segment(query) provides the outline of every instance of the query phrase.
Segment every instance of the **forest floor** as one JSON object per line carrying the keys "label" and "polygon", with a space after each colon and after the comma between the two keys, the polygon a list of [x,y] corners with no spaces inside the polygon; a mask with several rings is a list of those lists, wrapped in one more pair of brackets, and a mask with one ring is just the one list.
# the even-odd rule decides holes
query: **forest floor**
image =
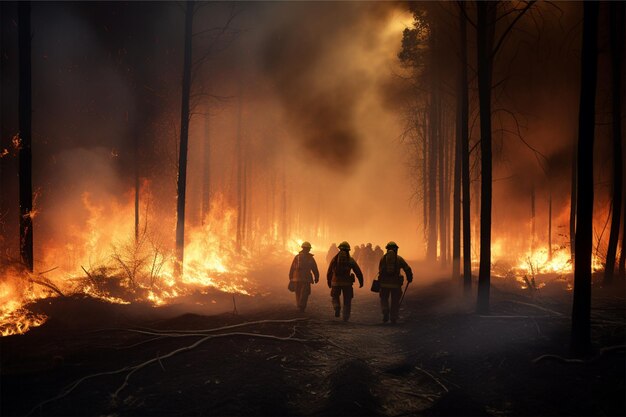
{"label": "forest floor", "polygon": [[[114,305],[91,299],[49,299],[35,306],[51,317],[45,324],[25,334],[1,338],[1,415],[100,415],[113,416],[164,415],[444,415],[449,416],[498,415],[625,415],[625,301],[623,288],[610,291],[594,287],[592,318],[595,355],[582,362],[567,362],[550,357],[534,362],[540,355],[551,354],[568,357],[571,292],[557,286],[533,292],[493,285],[490,318],[474,314],[474,298],[465,302],[459,294],[451,294],[449,282],[410,285],[398,325],[383,324],[376,294],[357,288],[350,322],[334,318],[326,285],[315,285],[306,314],[298,314],[286,289],[255,301],[238,300],[238,312],[207,315],[124,305]],[[258,321],[264,321],[209,332],[205,330]],[[600,351],[614,345],[622,348]]]}

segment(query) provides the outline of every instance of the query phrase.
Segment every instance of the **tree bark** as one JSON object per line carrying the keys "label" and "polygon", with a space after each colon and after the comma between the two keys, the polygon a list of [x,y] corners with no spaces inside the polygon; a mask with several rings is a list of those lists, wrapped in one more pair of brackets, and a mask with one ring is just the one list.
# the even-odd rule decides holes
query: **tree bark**
{"label": "tree bark", "polygon": [[584,11],[581,65],[581,88],[580,92],[577,173],[578,182],[575,246],[576,250],[575,256],[574,286],[572,316],[571,351],[577,354],[584,354],[591,349],[590,332],[591,276],[593,204],[594,197],[593,180],[593,158],[595,115],[595,106],[597,71],[597,35],[599,2],[583,2]]}
{"label": "tree bark", "polygon": [[28,1],[18,2],[18,23],[19,63],[19,136],[20,140],[19,153],[19,196],[20,218],[19,224],[20,228],[20,259],[29,271],[33,272],[33,250],[32,191],[32,151],[31,147],[32,137],[32,102],[31,79],[31,3]]}
{"label": "tree bark", "polygon": [[184,250],[185,201],[186,195],[186,182],[188,143],[189,123],[190,118],[189,107],[190,90],[191,82],[192,34],[194,1],[189,0],[186,2],[185,23],[184,50],[183,79],[182,84],[181,117],[181,125],[177,188],[177,213],[176,236],[176,249],[177,259],[179,266],[179,274],[181,277],[183,272]]}
{"label": "tree bark", "polygon": [[575,243],[576,221],[576,214],[577,208],[576,204],[577,200],[577,155],[577,146],[575,143],[572,149],[572,165],[571,182],[570,205],[570,218],[569,222],[570,236],[570,248],[571,260],[573,264],[575,257]]}
{"label": "tree bark", "polygon": [[243,99],[242,94],[243,90],[240,85],[237,121],[236,152],[237,176],[237,220],[236,243],[237,251],[240,251],[243,243],[243,226],[244,222],[243,213],[243,204],[242,193],[243,189],[242,185],[243,177],[242,154],[242,115]]}
{"label": "tree bark", "polygon": [[204,123],[205,137],[203,151],[203,179],[202,197],[201,220],[203,226],[210,210],[210,203],[211,179],[210,172],[211,162],[210,119],[209,110],[207,107],[207,113],[205,116],[205,125]]}
{"label": "tree bark", "polygon": [[459,89],[459,94],[461,98],[460,107],[460,123],[461,157],[462,180],[463,240],[463,271],[464,293],[469,294],[472,285],[471,266],[471,245],[470,188],[469,143],[468,120],[469,109],[468,86],[467,61],[467,42],[465,10],[465,2],[459,2],[460,11],[461,43],[461,57]]}
{"label": "tree bark", "polygon": [[477,47],[478,81],[480,114],[481,150],[481,196],[480,219],[480,257],[477,310],[481,315],[489,312],[490,282],[491,239],[492,197],[492,143],[491,120],[491,93],[492,71],[492,53],[496,16],[496,4],[488,2],[477,2]]}
{"label": "tree bark", "polygon": [[617,247],[619,236],[623,185],[622,180],[622,156],[621,107],[621,95],[622,59],[625,35],[624,30],[624,2],[613,2],[609,4],[610,18],[610,35],[612,79],[612,114],[613,170],[612,214],[610,233],[606,259],[606,263],[604,279],[604,284],[611,284],[613,280]]}
{"label": "tree bark", "polygon": [[550,185],[549,194],[549,200],[548,221],[548,260],[551,261],[552,259],[552,194],[551,187]]}
{"label": "tree bark", "polygon": [[[462,76],[459,74],[459,82],[457,94],[456,128],[454,146],[454,163],[453,186],[453,224],[452,231],[453,235],[452,250],[452,278],[455,283],[459,281],[460,275],[460,237],[461,221],[460,217],[461,205],[460,191],[461,185],[461,141],[462,119],[461,115],[462,111]],[[464,20],[462,13],[460,18]]]}
{"label": "tree bark", "polygon": [[[433,74],[433,79],[431,83],[429,118],[429,156],[428,183],[428,230],[427,253],[427,260],[434,263],[437,257],[437,201],[436,197],[437,163],[437,128],[438,122],[437,118],[438,114],[438,104],[437,93]],[[431,49],[435,43],[431,40]]]}
{"label": "tree bark", "polygon": [[535,252],[536,236],[536,207],[535,188],[533,183],[531,186],[531,253]]}
{"label": "tree bark", "polygon": [[447,255],[446,210],[445,198],[446,194],[445,185],[445,142],[442,125],[443,115],[441,101],[441,88],[440,77],[437,77],[438,80],[437,85],[438,104],[437,109],[438,116],[437,117],[438,123],[437,127],[438,149],[438,173],[437,177],[438,181],[439,199],[439,254],[441,267],[445,267],[447,263],[446,255]]}
{"label": "tree bark", "polygon": [[133,140],[133,149],[134,171],[134,187],[135,191],[134,200],[134,224],[135,242],[137,245],[139,238],[139,200],[140,190],[139,167],[139,136],[137,126],[135,126],[135,134]]}

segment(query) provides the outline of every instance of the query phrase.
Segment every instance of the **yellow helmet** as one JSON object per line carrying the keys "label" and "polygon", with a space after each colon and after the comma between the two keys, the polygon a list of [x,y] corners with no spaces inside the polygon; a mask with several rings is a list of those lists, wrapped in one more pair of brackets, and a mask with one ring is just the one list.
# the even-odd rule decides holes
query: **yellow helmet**
{"label": "yellow helmet", "polygon": [[310,249],[312,248],[311,244],[307,241],[304,241],[301,246],[302,248],[306,248]]}
{"label": "yellow helmet", "polygon": [[350,244],[346,241],[342,241],[338,246],[339,249],[342,250],[347,250],[349,251],[351,249]]}

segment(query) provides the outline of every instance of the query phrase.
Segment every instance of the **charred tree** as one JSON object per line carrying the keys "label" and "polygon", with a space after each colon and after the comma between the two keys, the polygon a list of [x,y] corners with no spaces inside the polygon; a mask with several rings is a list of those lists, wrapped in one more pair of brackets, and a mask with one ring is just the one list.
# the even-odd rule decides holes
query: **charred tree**
{"label": "charred tree", "polygon": [[428,140],[429,144],[428,155],[428,230],[427,253],[427,261],[435,262],[437,258],[437,250],[438,246],[437,237],[437,155],[439,115],[439,93],[436,80],[437,76],[436,69],[433,70],[434,63],[435,39],[432,31],[429,41],[431,59],[431,63],[429,117],[429,136]]}
{"label": "charred tree", "polygon": [[134,229],[135,243],[138,244],[139,238],[139,202],[140,188],[139,165],[139,136],[137,131],[133,139],[133,149],[134,171],[134,187],[135,191],[134,200]]}
{"label": "charred tree", "polygon": [[29,1],[25,1],[18,4],[18,23],[19,63],[19,164],[19,170],[20,244],[20,258],[29,271],[33,272],[33,231],[32,212],[33,208],[32,199],[32,151],[31,147],[32,137],[32,102],[31,79],[31,5]]}
{"label": "charred tree", "polygon": [[480,314],[489,312],[491,243],[492,193],[492,143],[491,120],[491,92],[492,70],[492,51],[495,28],[496,4],[488,2],[477,2],[477,52],[480,123],[481,178],[480,236],[480,258],[478,292],[477,310]]}
{"label": "charred tree", "polygon": [[531,186],[531,193],[530,197],[531,203],[531,252],[534,252],[535,248],[536,240],[536,203],[535,188],[533,183]]}
{"label": "charred tree", "polygon": [[[611,89],[612,117],[613,172],[612,181],[613,185],[612,196],[612,215],[609,241],[607,250],[604,283],[608,284],[612,283],[614,273],[617,247],[620,230],[620,221],[623,186],[622,146],[621,117],[621,79],[623,75],[622,60],[625,36],[624,27],[624,2],[614,2],[609,5],[610,17],[610,37],[612,84]],[[624,249],[622,245],[622,253]]]}
{"label": "charred tree", "polygon": [[575,241],[576,223],[577,183],[577,144],[574,144],[572,151],[572,165],[571,182],[570,205],[570,217],[569,221],[570,237],[570,248],[571,260],[573,264],[575,257]]}
{"label": "charred tree", "polygon": [[461,57],[459,80],[459,89],[458,93],[459,99],[460,147],[461,156],[462,198],[463,240],[463,272],[464,290],[466,294],[470,291],[472,282],[471,271],[471,233],[470,202],[470,180],[469,157],[469,136],[468,127],[469,109],[468,86],[467,61],[467,42],[465,10],[465,2],[459,2],[460,12],[460,35]]}
{"label": "charred tree", "polygon": [[552,260],[552,193],[551,186],[549,190],[548,212],[548,260]]}
{"label": "charred tree", "polygon": [[176,252],[180,276],[183,271],[184,251],[185,200],[186,196],[186,183],[187,163],[188,141],[190,114],[190,96],[192,56],[192,34],[194,1],[189,0],[186,2],[185,21],[184,55],[182,89],[180,139],[178,171],[177,188],[177,212],[176,235]]}
{"label": "charred tree", "polygon": [[447,192],[445,188],[446,182],[445,139],[443,127],[443,117],[441,97],[441,80],[438,75],[436,85],[438,97],[437,116],[438,124],[437,128],[438,150],[438,172],[437,177],[438,181],[439,201],[439,249],[441,266],[445,267],[447,263],[447,244],[446,221],[446,204],[445,200]]}
{"label": "charred tree", "polygon": [[574,286],[572,316],[571,351],[577,354],[587,353],[591,348],[590,333],[591,281],[592,232],[594,191],[593,186],[593,160],[595,113],[595,105],[597,74],[597,35],[599,2],[584,2],[583,33],[581,63],[581,87],[580,91],[577,172],[577,214],[576,221]]}
{"label": "charred tree", "polygon": [[204,135],[203,158],[202,194],[201,217],[201,221],[203,226],[210,209],[210,204],[211,178],[210,174],[211,160],[211,148],[210,125],[210,119],[209,108],[207,111],[204,121]]}
{"label": "charred tree", "polygon": [[240,251],[243,243],[243,229],[244,225],[243,204],[242,194],[243,188],[242,182],[243,180],[242,149],[242,125],[243,101],[242,92],[243,90],[240,85],[237,121],[236,150],[237,180],[236,186],[237,200],[237,219],[236,242],[237,251]]}
{"label": "charred tree", "polygon": [[491,91],[492,73],[494,57],[515,25],[524,14],[531,8],[535,1],[529,1],[523,9],[512,8],[502,14],[518,13],[504,30],[496,42],[494,38],[496,25],[502,16],[498,17],[497,12],[500,2],[494,1],[492,2],[476,2],[477,20],[476,26],[477,38],[477,63],[479,99],[480,125],[481,184],[480,201],[480,258],[477,309],[478,313],[487,313],[489,309],[491,244],[492,200],[492,142],[491,119]]}
{"label": "charred tree", "polygon": [[459,83],[457,92],[456,127],[454,145],[454,159],[453,190],[453,221],[452,232],[453,236],[452,249],[452,277],[454,282],[458,282],[460,277],[460,235],[461,223],[460,219],[461,203],[460,197],[461,177],[461,133],[462,93],[461,76],[459,76]]}

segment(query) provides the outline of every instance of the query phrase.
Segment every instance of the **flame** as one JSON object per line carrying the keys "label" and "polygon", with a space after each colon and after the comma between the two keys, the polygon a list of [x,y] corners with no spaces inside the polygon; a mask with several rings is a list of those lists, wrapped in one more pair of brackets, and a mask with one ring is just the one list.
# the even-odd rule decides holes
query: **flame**
{"label": "flame", "polygon": [[[81,213],[86,214],[83,220],[70,224],[52,241],[44,242],[42,252],[39,257],[49,270],[44,274],[49,283],[67,295],[84,294],[111,303],[126,304],[136,301],[149,301],[155,306],[166,304],[175,298],[193,294],[208,294],[212,291],[252,295],[260,293],[259,285],[249,278],[249,272],[259,264],[259,260],[274,255],[284,256],[289,253],[297,253],[303,240],[296,238],[287,238],[284,246],[278,243],[278,225],[265,229],[255,224],[250,233],[256,240],[255,246],[236,243],[237,211],[221,193],[216,193],[202,225],[196,226],[187,225],[182,276],[172,248],[163,242],[172,242],[175,216],[168,217],[146,207],[153,206],[148,183],[144,182],[141,200],[148,202],[142,216],[144,223],[136,240],[134,234],[134,193],[128,192],[123,203],[113,199],[100,201],[88,192],[81,195]],[[40,298],[54,296],[53,291],[32,283],[27,273],[22,266],[20,272],[10,268],[0,269],[0,330],[3,336],[22,333],[45,322],[46,316],[32,314],[25,305]],[[31,282],[29,285],[15,285],[21,282]]]}
{"label": "flame", "polygon": [[[44,315],[33,313],[24,307],[24,304],[38,298],[42,295],[32,291],[25,291],[28,286],[28,275],[25,269],[19,263],[8,263],[3,267],[1,272],[4,279],[0,283],[0,335],[5,336],[24,333],[30,329],[42,325],[48,318]],[[26,298],[23,294],[27,294]]]}

